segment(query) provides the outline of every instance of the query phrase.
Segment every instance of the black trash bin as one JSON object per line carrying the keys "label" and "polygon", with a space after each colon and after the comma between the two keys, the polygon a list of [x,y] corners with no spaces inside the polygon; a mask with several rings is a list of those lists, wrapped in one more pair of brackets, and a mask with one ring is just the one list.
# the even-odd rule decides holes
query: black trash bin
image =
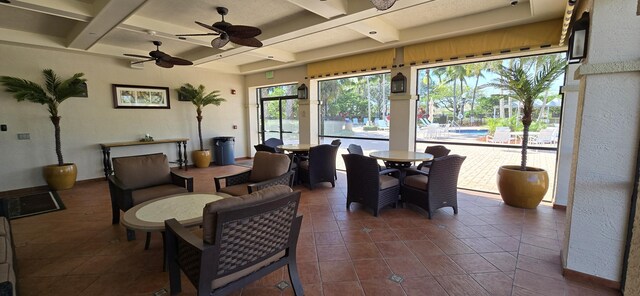
{"label": "black trash bin", "polygon": [[229,165],[235,163],[234,156],[234,149],[235,137],[213,137],[214,157],[214,165]]}

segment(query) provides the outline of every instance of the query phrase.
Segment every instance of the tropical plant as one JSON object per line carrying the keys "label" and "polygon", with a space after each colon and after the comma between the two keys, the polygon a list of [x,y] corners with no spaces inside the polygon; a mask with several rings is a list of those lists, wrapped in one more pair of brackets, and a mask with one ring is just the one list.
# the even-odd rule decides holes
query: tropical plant
{"label": "tropical plant", "polygon": [[60,122],[61,118],[58,113],[59,105],[68,98],[82,95],[87,89],[83,86],[86,79],[80,78],[85,75],[82,73],[75,73],[72,77],[65,80],[60,79],[51,69],[46,69],[42,71],[45,78],[45,83],[44,87],[34,82],[19,78],[6,76],[0,77],[0,83],[4,86],[6,91],[13,94],[14,98],[18,101],[28,101],[41,104],[47,106],[50,115],[50,119],[54,126],[55,134],[55,149],[59,166],[65,165],[61,149]]}
{"label": "tropical plant", "polygon": [[549,89],[554,80],[564,73],[566,62],[561,59],[546,60],[534,67],[528,61],[515,61],[508,66],[502,65],[496,68],[495,73],[499,76],[491,83],[486,85],[493,87],[500,88],[509,92],[509,96],[522,102],[523,106],[523,112],[521,120],[523,125],[523,133],[521,155],[521,165],[520,170],[526,171],[527,155],[529,131],[532,121],[532,116],[534,101],[542,94]]}
{"label": "tropical plant", "polygon": [[207,94],[205,92],[205,86],[200,84],[197,88],[192,85],[186,82],[184,85],[177,89],[178,92],[192,103],[196,108],[198,126],[199,146],[201,151],[204,150],[201,127],[202,115],[202,109],[208,105],[214,105],[219,106],[222,102],[227,101],[219,96],[219,91],[215,90]]}

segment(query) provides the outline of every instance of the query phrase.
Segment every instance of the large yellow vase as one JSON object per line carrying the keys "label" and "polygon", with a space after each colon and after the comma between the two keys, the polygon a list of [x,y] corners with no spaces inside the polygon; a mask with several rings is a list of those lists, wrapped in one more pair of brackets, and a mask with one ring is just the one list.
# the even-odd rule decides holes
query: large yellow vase
{"label": "large yellow vase", "polygon": [[497,176],[498,189],[503,200],[506,204],[514,207],[531,209],[537,207],[544,197],[548,189],[549,183],[549,178],[547,172],[541,168],[527,167],[526,171],[520,170],[520,166],[515,166],[504,166],[500,167]]}
{"label": "large yellow vase", "polygon": [[206,168],[210,166],[211,160],[212,159],[210,150],[195,150],[193,151],[192,152],[192,158],[194,162],[194,165],[199,168]]}
{"label": "large yellow vase", "polygon": [[76,165],[72,163],[60,165],[48,165],[43,168],[43,175],[48,185],[51,189],[56,191],[61,190],[69,189],[73,187],[76,181],[77,175],[77,169]]}

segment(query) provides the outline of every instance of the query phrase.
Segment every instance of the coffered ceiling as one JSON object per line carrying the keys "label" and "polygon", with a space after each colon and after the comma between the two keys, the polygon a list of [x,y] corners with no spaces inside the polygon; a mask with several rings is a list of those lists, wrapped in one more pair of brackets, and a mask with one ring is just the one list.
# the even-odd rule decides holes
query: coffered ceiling
{"label": "coffered ceiling", "polygon": [[[146,55],[155,48],[151,41],[163,41],[162,52],[193,61],[196,67],[203,67],[229,73],[246,74],[294,66],[327,59],[483,31],[563,17],[566,0],[525,0],[512,7],[510,0],[398,0],[390,10],[379,11],[367,0],[117,0],[10,0],[10,3],[0,3],[0,42],[24,44],[61,50],[82,51],[130,60],[124,53]],[[259,26],[263,33],[257,37],[265,46],[258,48],[240,46],[230,43],[221,49],[211,48],[210,41],[217,36],[189,37],[182,41],[174,34],[210,32],[194,23],[196,20],[210,25],[220,20],[215,8],[220,5],[230,10],[225,20],[235,25]]]}

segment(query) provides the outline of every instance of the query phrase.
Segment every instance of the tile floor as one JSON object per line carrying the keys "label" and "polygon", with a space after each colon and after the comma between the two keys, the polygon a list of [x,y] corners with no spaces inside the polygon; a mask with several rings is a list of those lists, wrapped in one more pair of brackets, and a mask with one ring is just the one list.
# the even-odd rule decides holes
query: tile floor
{"label": "tile floor", "polygon": [[[459,214],[454,216],[451,210],[439,210],[430,221],[423,214],[412,208],[384,209],[378,218],[356,204],[348,212],[345,207],[346,182],[344,172],[338,172],[337,188],[320,188],[310,191],[302,187],[295,188],[303,191],[300,209],[305,218],[299,241],[298,264],[306,295],[579,295],[618,295],[617,292],[588,284],[568,281],[561,276],[560,251],[563,237],[565,213],[543,205],[534,210],[523,210],[505,206],[497,196],[459,191]],[[20,295],[150,295],[164,288],[168,290],[168,274],[162,271],[162,246],[160,234],[153,233],[150,250],[143,250],[144,234],[139,232],[137,241],[127,242],[122,225],[111,225],[110,200],[106,181],[89,181],[59,194],[68,209],[12,221],[16,250]],[[293,295],[291,288],[280,291],[274,285],[289,278],[283,268],[239,291],[234,295]],[[238,165],[179,171],[195,177],[195,192],[210,192],[214,191],[213,176],[233,173],[248,169]],[[183,279],[183,295],[194,295],[194,288]],[[391,281],[392,276],[401,282]]]}

